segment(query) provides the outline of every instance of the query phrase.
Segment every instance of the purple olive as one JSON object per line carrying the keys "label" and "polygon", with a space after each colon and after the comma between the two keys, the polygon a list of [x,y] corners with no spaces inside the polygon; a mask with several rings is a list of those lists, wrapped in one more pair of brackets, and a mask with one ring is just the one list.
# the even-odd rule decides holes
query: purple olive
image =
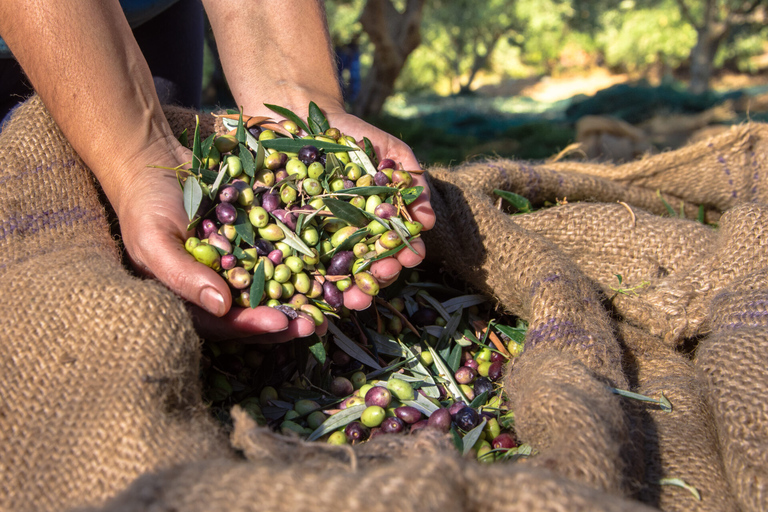
{"label": "purple olive", "polygon": [[495,449],[509,449],[514,448],[518,445],[515,439],[510,433],[501,433],[495,437],[492,442],[492,447]]}
{"label": "purple olive", "polygon": [[392,394],[386,387],[380,386],[373,386],[366,394],[364,398],[366,406],[376,405],[386,409],[389,406],[392,400]]}
{"label": "purple olive", "polygon": [[280,197],[278,193],[273,193],[265,192],[262,197],[261,202],[262,202],[262,206],[266,211],[270,213],[276,209],[280,207]]}
{"label": "purple olive", "polygon": [[198,228],[198,237],[202,239],[208,238],[209,235],[217,231],[217,227],[213,220],[208,219],[204,219],[201,223]]}
{"label": "purple olive", "polygon": [[405,426],[404,421],[397,417],[386,417],[380,427],[381,431],[384,433],[400,433],[404,431]]}
{"label": "purple olive", "polygon": [[433,325],[436,320],[439,314],[433,309],[424,307],[420,307],[410,318],[411,322],[416,326]]}
{"label": "purple olive", "polygon": [[489,379],[484,377],[478,377],[475,381],[473,389],[476,397],[487,391],[489,397],[493,392],[493,385]]}
{"label": "purple olive", "polygon": [[381,171],[377,171],[373,178],[375,185],[380,186],[385,186],[390,183],[390,179],[389,178],[385,173]]}
{"label": "purple olive", "polygon": [[230,224],[234,223],[237,217],[237,212],[235,207],[230,203],[221,203],[217,205],[215,210],[217,219],[223,224]]}
{"label": "purple olive", "polygon": [[464,364],[464,366],[468,367],[476,371],[478,370],[479,364],[475,359],[468,359]]}
{"label": "purple olive", "polygon": [[414,424],[422,419],[422,413],[417,409],[413,407],[409,406],[402,406],[395,409],[395,415],[406,423],[409,424]]}
{"label": "purple olive", "polygon": [[233,268],[237,265],[237,258],[232,254],[226,254],[221,257],[221,267],[225,270],[229,270]]}
{"label": "purple olive", "polygon": [[348,189],[353,188],[356,186],[355,182],[349,179],[345,178],[343,179],[344,189]]}
{"label": "purple olive", "polygon": [[351,382],[348,378],[342,376],[338,376],[333,379],[330,385],[330,390],[333,395],[339,397],[344,397],[350,395],[354,390],[353,384]]}
{"label": "purple olive", "polygon": [[397,208],[393,205],[389,203],[382,203],[375,207],[374,214],[383,219],[387,220],[393,217],[396,217],[398,213]]}
{"label": "purple olive", "polygon": [[319,156],[319,152],[318,148],[312,145],[306,145],[301,148],[298,152],[298,159],[307,166],[316,161]]}
{"label": "purple olive", "polygon": [[497,361],[492,363],[488,369],[488,378],[492,381],[496,381],[500,379],[502,375],[503,369],[503,365],[501,361]]}
{"label": "purple olive", "polygon": [[417,422],[410,426],[410,433],[412,434],[416,432],[429,426],[429,423],[427,419],[425,419]]}
{"label": "purple olive", "polygon": [[353,421],[346,426],[345,431],[346,436],[349,442],[353,444],[366,440],[369,436],[370,432],[368,428],[358,421]]}
{"label": "purple olive", "polygon": [[257,125],[255,125],[248,128],[249,133],[255,138],[258,139],[260,134],[262,131],[261,127]]}
{"label": "purple olive", "polygon": [[459,428],[465,431],[469,431],[478,425],[480,421],[477,411],[470,407],[465,407],[458,411],[453,418],[453,420]]}
{"label": "purple olive", "polygon": [[231,185],[227,185],[220,190],[219,195],[219,199],[221,202],[232,203],[236,203],[240,194],[237,188]]}
{"label": "purple olive", "polygon": [[376,168],[380,171],[383,169],[395,169],[396,167],[396,162],[393,160],[389,158],[385,158],[380,161],[378,167]]}
{"label": "purple olive", "polygon": [[258,256],[266,256],[274,250],[274,245],[267,240],[263,239],[257,239],[254,244],[254,248],[256,249]]}
{"label": "purple olive", "polygon": [[476,371],[469,367],[465,366],[461,366],[455,373],[454,377],[459,384],[470,384],[474,380],[476,375]]}
{"label": "purple olive", "polygon": [[216,233],[211,233],[208,238],[208,244],[220,249],[226,253],[231,253],[233,250],[231,242],[224,236],[220,234]]}
{"label": "purple olive", "polygon": [[438,430],[443,432],[447,432],[450,430],[451,422],[451,415],[448,409],[442,408],[433,412],[429,418],[427,426]]}
{"label": "purple olive", "polygon": [[326,302],[333,308],[340,308],[343,304],[343,294],[334,283],[326,280],[323,284],[323,297]]}
{"label": "purple olive", "polygon": [[350,273],[352,265],[355,259],[353,251],[343,251],[335,253],[326,269],[327,275],[346,275]]}
{"label": "purple olive", "polygon": [[293,231],[295,231],[297,226],[297,217],[292,213],[283,209],[277,208],[270,213],[275,216],[279,220],[284,223],[287,227]]}
{"label": "purple olive", "polygon": [[468,406],[462,401],[458,401],[453,404],[448,408],[449,412],[452,417],[459,411]]}
{"label": "purple olive", "polygon": [[282,263],[283,259],[283,254],[281,250],[275,249],[270,252],[267,256],[275,265],[278,265]]}

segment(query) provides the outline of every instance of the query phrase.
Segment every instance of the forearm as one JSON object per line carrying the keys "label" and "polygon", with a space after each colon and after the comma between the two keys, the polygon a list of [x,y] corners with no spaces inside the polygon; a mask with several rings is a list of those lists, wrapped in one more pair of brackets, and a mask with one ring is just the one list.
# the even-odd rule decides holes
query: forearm
{"label": "forearm", "polygon": [[208,16],[217,39],[221,62],[233,95],[239,106],[243,106],[246,113],[264,112],[263,103],[274,103],[304,114],[310,99],[327,111],[343,112],[343,102],[336,74],[335,58],[329,40],[322,2],[315,0],[203,0]]}
{"label": "forearm", "polygon": [[63,2],[56,0],[1,0],[0,5],[0,32],[18,60],[64,134],[87,165],[92,169],[119,215],[121,193],[147,164],[163,164],[163,161],[144,161],[151,158],[162,158],[169,162],[168,155],[178,150],[157,99],[150,71],[134,38],[117,0],[80,0],[76,2]]}

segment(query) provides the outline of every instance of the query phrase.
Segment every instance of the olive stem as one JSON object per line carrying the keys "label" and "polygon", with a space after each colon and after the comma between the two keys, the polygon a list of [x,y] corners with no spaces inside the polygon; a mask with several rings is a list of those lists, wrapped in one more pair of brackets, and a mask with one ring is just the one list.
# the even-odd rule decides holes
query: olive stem
{"label": "olive stem", "polygon": [[[489,338],[497,349],[508,359],[512,356],[510,354],[502,342],[494,332],[490,330],[489,334]],[[488,329],[487,325],[480,321],[474,321],[473,324],[476,329],[479,329],[483,335]]]}
{"label": "olive stem", "polygon": [[410,322],[404,315],[387,302],[377,296],[375,299],[376,303],[385,307],[401,319],[408,328],[414,333],[421,336],[421,334]]}

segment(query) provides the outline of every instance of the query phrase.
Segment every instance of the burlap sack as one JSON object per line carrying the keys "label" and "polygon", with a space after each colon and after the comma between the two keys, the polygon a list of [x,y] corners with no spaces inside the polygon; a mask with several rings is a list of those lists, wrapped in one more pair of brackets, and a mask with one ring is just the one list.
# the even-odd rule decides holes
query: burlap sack
{"label": "burlap sack", "polygon": [[[285,510],[289,508],[435,510],[642,510],[641,502],[668,510],[758,510],[765,505],[766,412],[761,393],[767,370],[760,295],[765,288],[761,227],[763,206],[741,202],[759,200],[762,158],[752,154],[764,127],[752,124],[701,145],[618,167],[568,163],[537,165],[507,161],[475,162],[452,170],[434,169],[430,178],[438,225],[425,235],[429,258],[497,300],[502,307],[530,322],[525,353],[508,371],[503,383],[516,414],[516,432],[539,453],[522,463],[484,465],[459,457],[441,438],[383,438],[350,450],[303,443],[265,432],[237,412],[232,445],[246,457],[239,460],[203,407],[198,376],[199,343],[182,303],[159,284],[135,279],[120,265],[93,179],[70,149],[36,98],[20,110],[2,135],[1,197],[3,341],[0,356],[6,378],[0,385],[0,430],[5,451],[0,455],[0,510],[46,510],[91,507],[113,510]],[[538,204],[567,197],[570,204],[512,218],[497,208],[493,188],[515,191]],[[682,205],[691,219],[704,203],[712,220],[728,207],[717,232],[691,221],[658,217],[666,211],[656,189],[670,204]],[[674,408],[671,413],[612,394],[610,387],[668,396]],[[174,130],[194,127],[194,112],[168,111]],[[660,478],[679,479],[699,489],[701,502],[679,487],[660,485]],[[721,156],[738,192],[706,189],[723,186]],[[696,186],[682,187],[676,174],[695,175]],[[692,365],[689,350],[700,342],[701,348]],[[206,132],[215,128],[211,117],[202,117]],[[577,200],[599,201],[603,204],[572,204]]]}

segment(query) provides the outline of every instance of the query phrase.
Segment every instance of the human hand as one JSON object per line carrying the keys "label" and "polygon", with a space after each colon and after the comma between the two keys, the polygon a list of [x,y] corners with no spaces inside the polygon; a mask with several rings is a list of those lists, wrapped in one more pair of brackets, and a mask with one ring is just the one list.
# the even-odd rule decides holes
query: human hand
{"label": "human hand", "polygon": [[178,295],[190,303],[196,326],[202,337],[211,341],[237,339],[245,343],[277,343],[315,333],[324,334],[328,322],[316,327],[312,320],[304,316],[291,320],[278,310],[264,306],[253,308],[242,308],[232,304],[231,293],[224,279],[210,268],[196,261],[184,248],[184,241],[192,234],[186,230],[189,220],[183,206],[183,197],[174,168],[186,168],[191,160],[191,152],[178,144],[174,151],[169,154],[167,146],[156,150],[149,148],[137,160],[143,162],[151,162],[158,167],[148,168],[128,162],[121,175],[132,177],[121,185],[116,209],[127,254],[134,268],[142,275],[158,279]]}
{"label": "human hand", "polygon": [[[326,113],[329,124],[347,135],[357,138],[367,137],[372,143],[379,159],[390,158],[406,170],[420,171],[420,165],[409,146],[395,137],[369,124],[357,117],[343,112]],[[372,264],[370,272],[382,286],[387,286],[396,280],[403,267],[413,268],[422,262],[426,254],[426,249],[422,238],[412,240],[411,244],[418,254],[407,248],[403,249],[393,257],[382,259]],[[430,193],[426,180],[420,172],[413,172],[414,186],[424,186],[424,192],[406,208],[414,220],[420,222],[425,230],[431,229],[435,222],[435,214],[429,201]],[[364,293],[355,286],[351,286],[344,294],[344,305],[350,309],[361,310],[366,308],[372,303],[372,297]]]}

